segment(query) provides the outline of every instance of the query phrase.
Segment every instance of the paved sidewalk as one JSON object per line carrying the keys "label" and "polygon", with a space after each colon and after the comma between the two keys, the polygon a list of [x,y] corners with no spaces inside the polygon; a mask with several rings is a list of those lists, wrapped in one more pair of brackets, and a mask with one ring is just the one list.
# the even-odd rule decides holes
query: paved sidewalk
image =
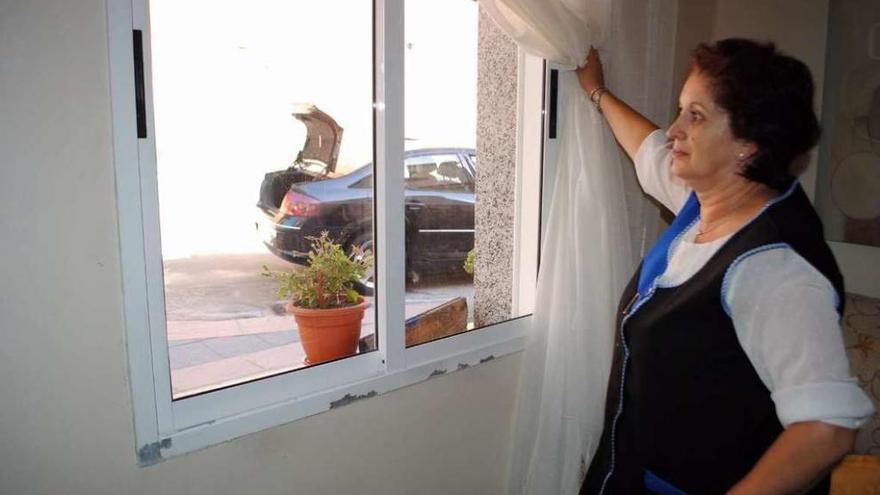
{"label": "paved sidewalk", "polygon": [[[201,255],[188,258],[164,261],[167,328],[172,385],[174,396],[188,395],[304,367],[304,355],[294,319],[284,311],[284,302],[277,300],[275,280],[261,276],[261,266],[266,265],[273,270],[291,269],[291,265],[267,253],[248,254]],[[406,287],[406,317],[410,317],[459,296],[467,297],[472,319],[473,311],[473,284],[467,276],[425,278],[418,286]],[[365,315],[361,336],[373,334],[375,313],[372,305]]]}
{"label": "paved sidewalk", "polygon": [[[291,315],[221,320],[168,321],[169,356],[172,378],[172,389],[174,397],[189,395],[304,367],[305,354],[299,342],[299,337],[295,322]],[[434,298],[421,297],[417,294],[407,295],[406,317],[410,317],[437,306],[441,302]],[[369,306],[364,318],[361,337],[373,334],[375,329],[373,306]]]}
{"label": "paved sidewalk", "polygon": [[[295,322],[292,316],[272,316],[237,320],[168,322],[169,356],[172,378],[172,389],[174,397],[196,393],[304,367],[305,354],[299,340]],[[374,330],[373,317],[368,308],[362,328],[362,336],[372,334]]]}
{"label": "paved sidewalk", "polygon": [[197,365],[172,370],[172,390],[174,398],[178,398],[183,395],[191,395],[215,389],[304,367],[303,361],[304,355],[301,345],[295,344],[288,344],[229,358],[213,360]]}

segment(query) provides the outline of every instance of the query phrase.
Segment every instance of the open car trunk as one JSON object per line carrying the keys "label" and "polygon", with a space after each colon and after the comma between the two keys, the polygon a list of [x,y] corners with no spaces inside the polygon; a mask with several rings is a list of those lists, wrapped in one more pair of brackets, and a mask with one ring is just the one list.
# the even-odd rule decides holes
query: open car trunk
{"label": "open car trunk", "polygon": [[265,210],[276,210],[280,205],[284,196],[293,184],[321,180],[332,177],[336,166],[343,130],[334,119],[312,104],[297,104],[292,115],[306,125],[307,133],[305,141],[294,162],[287,169],[266,173],[261,187],[260,196],[257,206]]}

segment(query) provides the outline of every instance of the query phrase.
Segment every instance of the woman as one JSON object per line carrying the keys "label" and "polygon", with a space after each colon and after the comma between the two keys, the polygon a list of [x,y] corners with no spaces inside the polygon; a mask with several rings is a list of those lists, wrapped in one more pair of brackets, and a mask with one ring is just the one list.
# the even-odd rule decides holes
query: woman
{"label": "woman", "polygon": [[585,494],[634,494],[638,493],[739,494],[827,493],[829,469],[853,447],[857,428],[873,413],[872,405],[850,375],[839,326],[844,297],[842,278],[823,236],[820,221],[797,182],[794,171],[820,135],[812,104],[813,82],[805,64],[777,52],[773,45],[731,39],[697,47],[693,54],[692,68],[679,97],[680,114],[665,133],[605,89],[599,56],[594,49],[577,75],[585,92],[607,120],[621,146],[633,160],[643,189],[678,215],[645,259],[623,295],[607,399],[604,432],[580,493]]}

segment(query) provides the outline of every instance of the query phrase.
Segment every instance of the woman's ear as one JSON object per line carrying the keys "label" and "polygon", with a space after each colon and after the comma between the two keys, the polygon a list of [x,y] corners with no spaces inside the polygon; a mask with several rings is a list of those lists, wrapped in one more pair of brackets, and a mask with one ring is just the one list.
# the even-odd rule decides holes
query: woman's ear
{"label": "woman's ear", "polygon": [[755,154],[760,150],[757,144],[751,141],[738,141],[736,159],[741,165],[745,166],[750,163]]}

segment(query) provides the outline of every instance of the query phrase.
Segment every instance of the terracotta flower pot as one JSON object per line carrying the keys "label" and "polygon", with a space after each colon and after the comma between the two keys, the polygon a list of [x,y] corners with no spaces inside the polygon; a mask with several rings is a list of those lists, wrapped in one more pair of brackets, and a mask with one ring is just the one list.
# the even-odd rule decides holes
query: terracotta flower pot
{"label": "terracotta flower pot", "polygon": [[343,308],[323,309],[310,309],[298,307],[288,304],[287,309],[294,317],[297,323],[302,345],[306,354],[306,364],[312,365],[352,355],[356,352],[360,335],[362,319],[368,304],[362,297],[358,305]]}

